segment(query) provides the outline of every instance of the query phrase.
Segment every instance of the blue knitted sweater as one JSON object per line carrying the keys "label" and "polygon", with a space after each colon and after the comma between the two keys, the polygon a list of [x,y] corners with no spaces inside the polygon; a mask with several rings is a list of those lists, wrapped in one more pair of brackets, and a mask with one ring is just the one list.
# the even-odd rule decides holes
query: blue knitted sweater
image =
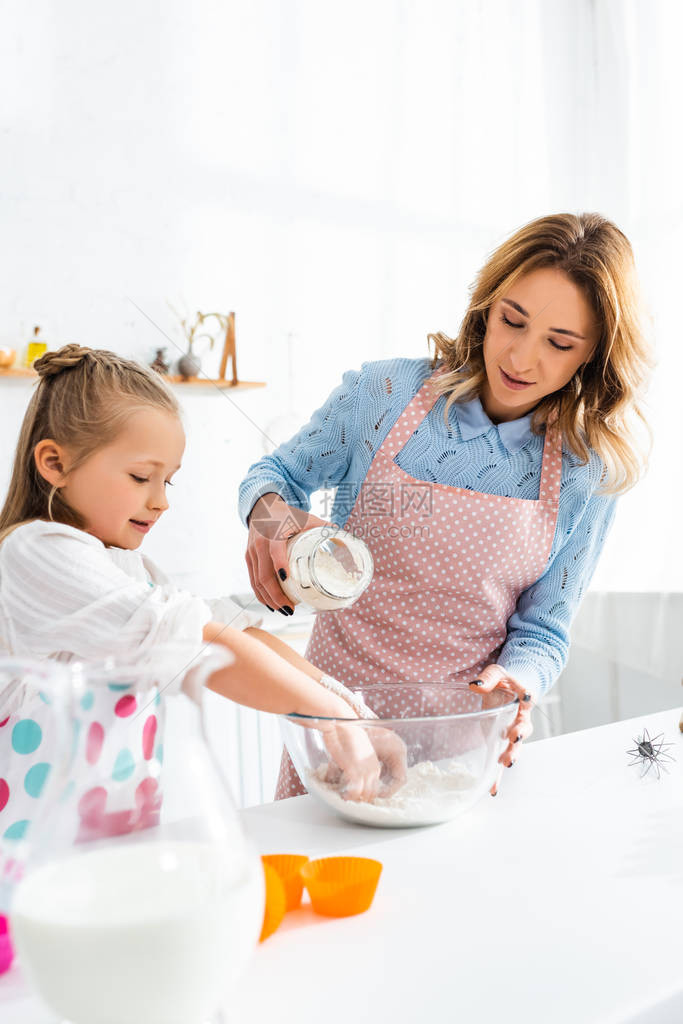
{"label": "blue knitted sweater", "polygon": [[[431,372],[429,359],[395,359],[364,363],[360,371],[345,372],[342,383],[293,438],[251,466],[240,487],[239,508],[243,523],[257,499],[269,490],[279,493],[288,504],[308,510],[310,493],[326,487],[337,489],[329,518],[340,525],[346,521],[374,455],[398,417]],[[615,498],[597,493],[602,471],[601,459],[592,452],[587,465],[566,449],[563,454],[559,513],[549,562],[541,578],[522,593],[508,624],[507,639],[497,661],[516,679],[540,696],[553,685],[567,660],[570,624],[592,575],[615,512]],[[538,498],[543,446],[543,438],[530,432],[530,415],[494,426],[478,399],[450,406],[448,428],[444,421],[445,396],[441,396],[395,459],[400,468],[417,479],[491,494],[534,500]]]}

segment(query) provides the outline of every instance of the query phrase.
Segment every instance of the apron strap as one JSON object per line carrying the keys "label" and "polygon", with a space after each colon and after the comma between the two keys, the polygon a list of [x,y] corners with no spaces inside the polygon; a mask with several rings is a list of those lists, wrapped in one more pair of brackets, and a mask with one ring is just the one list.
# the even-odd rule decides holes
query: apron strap
{"label": "apron strap", "polygon": [[380,450],[388,459],[393,460],[433,407],[439,397],[431,386],[432,381],[444,372],[444,368],[439,368],[425,380],[416,394],[404,409],[396,422],[389,432]]}

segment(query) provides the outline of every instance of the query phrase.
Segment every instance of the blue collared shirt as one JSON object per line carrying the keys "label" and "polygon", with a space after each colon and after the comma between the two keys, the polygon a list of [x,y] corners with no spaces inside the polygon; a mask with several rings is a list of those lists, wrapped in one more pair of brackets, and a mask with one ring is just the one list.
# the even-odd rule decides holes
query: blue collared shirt
{"label": "blue collared shirt", "polygon": [[490,419],[484,409],[478,397],[469,401],[457,404],[454,408],[462,439],[468,441],[493,429],[497,429],[498,435],[502,443],[509,452],[514,452],[532,437],[531,428],[531,413],[517,419],[500,423],[496,426]]}
{"label": "blue collared shirt", "polygon": [[[335,497],[325,515],[339,525],[346,521],[374,455],[401,413],[431,372],[429,359],[396,359],[364,363],[360,371],[347,371],[340,385],[295,436],[251,467],[240,488],[239,510],[244,523],[257,498],[273,490],[294,506],[308,510],[311,493],[327,487]],[[591,577],[615,512],[615,498],[597,493],[602,472],[602,461],[593,453],[585,465],[571,452],[563,451],[560,508],[549,562],[542,577],[522,594],[508,625],[508,637],[497,662],[522,683],[539,694],[548,691],[564,666],[568,652],[570,623]],[[399,467],[417,479],[492,494],[534,500],[538,498],[544,438],[531,432],[531,415],[496,425],[490,420],[478,399],[450,405],[447,424],[444,419],[446,398],[443,394],[395,458]]]}

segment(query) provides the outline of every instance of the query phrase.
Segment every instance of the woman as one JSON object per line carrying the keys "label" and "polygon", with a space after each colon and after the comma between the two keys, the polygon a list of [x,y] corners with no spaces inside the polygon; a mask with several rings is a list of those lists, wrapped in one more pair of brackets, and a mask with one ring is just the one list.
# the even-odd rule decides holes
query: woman
{"label": "woman", "polygon": [[[367,540],[376,569],[371,586],[352,608],[317,616],[306,657],[350,686],[367,681],[462,681],[487,692],[500,685],[520,695],[520,708],[500,763],[512,766],[517,743],[531,733],[530,708],[554,683],[566,662],[571,621],[591,577],[614,515],[615,496],[635,484],[644,463],[636,438],[640,396],[651,358],[640,327],[636,277],[630,243],[614,224],[597,214],[545,216],[526,225],[495,251],[478,274],[457,338],[430,334],[436,350],[435,359],[400,359],[366,363],[359,372],[346,373],[342,384],[296,436],[250,468],[240,490],[240,512],[249,526],[247,561],[254,591],[263,603],[291,612],[277,580],[286,578],[286,537],[320,522],[305,513],[310,493],[322,487],[338,487],[331,519]],[[304,792],[285,754],[276,796]]]}

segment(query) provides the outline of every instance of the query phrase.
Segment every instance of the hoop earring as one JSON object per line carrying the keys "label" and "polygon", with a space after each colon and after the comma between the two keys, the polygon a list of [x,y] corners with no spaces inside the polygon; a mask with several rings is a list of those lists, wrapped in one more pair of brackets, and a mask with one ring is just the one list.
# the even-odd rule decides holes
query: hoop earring
{"label": "hoop earring", "polygon": [[47,508],[49,520],[54,523],[52,512],[52,505],[53,499],[58,489],[55,485],[51,489],[48,501],[48,508]]}

